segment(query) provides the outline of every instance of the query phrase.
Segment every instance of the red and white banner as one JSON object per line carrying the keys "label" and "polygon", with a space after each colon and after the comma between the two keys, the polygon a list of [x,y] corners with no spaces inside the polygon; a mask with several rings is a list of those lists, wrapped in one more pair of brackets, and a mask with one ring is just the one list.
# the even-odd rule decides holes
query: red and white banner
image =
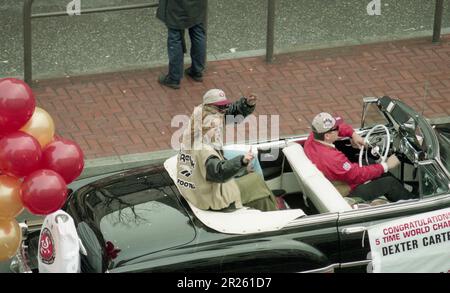
{"label": "red and white banner", "polygon": [[413,273],[450,273],[450,208],[422,214],[406,218],[402,218],[392,221],[370,227],[368,231],[369,235],[372,259],[373,273],[398,273],[402,272]]}

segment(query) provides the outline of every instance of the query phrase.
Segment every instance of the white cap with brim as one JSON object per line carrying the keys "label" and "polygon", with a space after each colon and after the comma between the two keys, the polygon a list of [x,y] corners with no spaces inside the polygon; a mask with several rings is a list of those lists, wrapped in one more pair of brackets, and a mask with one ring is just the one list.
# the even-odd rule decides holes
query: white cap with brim
{"label": "white cap with brim", "polygon": [[206,105],[225,106],[231,104],[232,102],[228,100],[223,90],[217,89],[212,89],[208,91],[207,91],[203,97],[203,104]]}
{"label": "white cap with brim", "polygon": [[324,133],[328,132],[334,128],[339,126],[343,121],[342,118],[338,117],[333,117],[330,113],[323,113],[325,112],[319,114],[313,119],[312,124],[312,128],[314,132],[319,133]]}

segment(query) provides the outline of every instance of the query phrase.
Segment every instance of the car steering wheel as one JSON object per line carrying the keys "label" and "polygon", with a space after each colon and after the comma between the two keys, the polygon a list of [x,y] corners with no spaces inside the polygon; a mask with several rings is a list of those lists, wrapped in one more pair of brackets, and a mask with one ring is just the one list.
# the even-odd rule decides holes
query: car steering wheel
{"label": "car steering wheel", "polygon": [[[369,165],[368,156],[368,150],[371,146],[371,154],[380,156],[381,162],[385,162],[389,153],[390,147],[390,133],[388,128],[384,125],[379,124],[373,127],[368,133],[365,138],[364,142],[368,147],[363,146],[360,150],[359,157],[359,165],[360,167],[364,166],[362,165],[363,153],[365,156],[366,164]],[[378,144],[380,143],[379,136],[375,137],[377,141],[373,141],[373,133],[379,129],[384,130],[385,134],[381,140],[383,142],[381,146]]]}

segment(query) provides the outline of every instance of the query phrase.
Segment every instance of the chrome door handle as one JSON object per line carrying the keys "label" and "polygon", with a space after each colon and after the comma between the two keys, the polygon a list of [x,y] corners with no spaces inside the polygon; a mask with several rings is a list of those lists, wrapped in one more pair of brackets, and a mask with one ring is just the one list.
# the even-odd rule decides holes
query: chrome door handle
{"label": "chrome door handle", "polygon": [[354,227],[350,228],[345,228],[341,230],[341,233],[345,235],[349,235],[359,233],[365,232],[368,229],[365,227]]}

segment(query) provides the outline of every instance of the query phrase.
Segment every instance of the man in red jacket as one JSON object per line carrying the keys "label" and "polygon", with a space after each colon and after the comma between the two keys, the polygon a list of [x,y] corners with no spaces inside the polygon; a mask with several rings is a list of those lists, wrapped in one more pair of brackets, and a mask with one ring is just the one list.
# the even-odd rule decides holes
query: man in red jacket
{"label": "man in red jacket", "polygon": [[353,163],[340,151],[335,148],[334,143],[339,137],[350,137],[359,146],[364,145],[364,139],[356,133],[352,127],[346,124],[339,118],[335,118],[331,115],[327,113],[320,113],[313,119],[312,126],[313,131],[305,142],[304,149],[307,156],[325,176],[329,181],[339,181],[347,183],[351,189],[349,196],[356,196],[369,201],[381,196],[386,196],[387,199],[393,202],[404,199],[414,198],[415,196],[405,189],[400,182],[394,176],[383,176],[383,174],[398,166],[400,162],[395,154],[389,157],[387,161],[380,164],[376,164],[360,167],[357,163]]}

